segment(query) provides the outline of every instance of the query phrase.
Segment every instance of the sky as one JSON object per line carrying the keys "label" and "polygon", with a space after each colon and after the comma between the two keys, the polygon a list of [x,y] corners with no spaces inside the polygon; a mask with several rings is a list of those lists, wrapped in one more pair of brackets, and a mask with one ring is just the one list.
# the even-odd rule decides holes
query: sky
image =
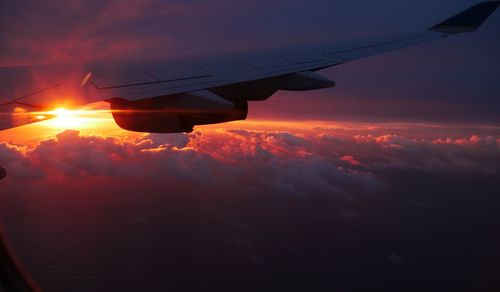
{"label": "sky", "polygon": [[[353,62],[321,72],[338,83],[334,89],[300,93],[280,92],[267,101],[250,103],[249,120],[195,128],[194,133],[168,134],[131,133],[118,128],[104,103],[94,104],[77,114],[0,132],[0,163],[6,166],[9,176],[0,182],[0,217],[22,263],[42,288],[55,291],[104,289],[207,288],[223,287],[241,291],[274,287],[317,291],[328,288],[344,291],[366,291],[367,287],[401,291],[445,290],[461,291],[499,288],[494,266],[500,258],[499,218],[500,132],[500,67],[499,46],[500,16],[498,12],[477,32]],[[427,28],[478,1],[222,1],[116,1],[1,1],[0,2],[0,66],[12,65],[186,55],[381,36]]]}
{"label": "sky", "polygon": [[[6,1],[1,4],[0,65],[45,63],[71,61],[100,60],[189,55],[267,47],[278,47],[298,44],[375,37],[404,32],[421,31],[476,3],[474,0],[448,1],[310,1],[238,1],[148,1],[131,0],[125,5],[120,1]],[[396,52],[350,63],[324,71],[324,75],[336,81],[338,87],[311,94],[280,93],[267,103],[253,103],[252,116],[270,118],[342,119],[393,120],[431,120],[441,122],[498,123],[500,105],[499,100],[500,88],[496,78],[500,73],[500,59],[497,53],[500,41],[495,36],[500,26],[499,17],[492,17],[478,32],[422,45]]]}

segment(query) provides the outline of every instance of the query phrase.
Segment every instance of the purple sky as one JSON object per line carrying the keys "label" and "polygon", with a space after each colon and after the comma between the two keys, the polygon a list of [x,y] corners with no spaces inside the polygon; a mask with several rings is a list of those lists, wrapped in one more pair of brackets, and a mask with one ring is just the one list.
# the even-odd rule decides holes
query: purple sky
{"label": "purple sky", "polygon": [[[478,1],[318,1],[174,1],[134,0],[125,2],[121,1],[3,1],[0,5],[0,63],[5,65],[65,61],[180,55],[245,49],[369,37],[424,29],[476,3]],[[293,94],[281,92],[268,103],[252,104],[250,116],[259,118],[395,120],[454,122],[498,123],[500,115],[500,59],[497,54],[500,42],[496,35],[500,28],[500,18],[497,13],[475,34],[465,35],[351,63],[327,70],[323,74],[337,81],[337,88],[315,92]]]}

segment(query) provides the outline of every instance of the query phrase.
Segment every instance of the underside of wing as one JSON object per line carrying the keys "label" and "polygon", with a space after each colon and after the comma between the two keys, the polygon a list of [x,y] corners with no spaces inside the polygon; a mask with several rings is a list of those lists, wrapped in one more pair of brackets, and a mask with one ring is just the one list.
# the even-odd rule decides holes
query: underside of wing
{"label": "underside of wing", "polygon": [[317,71],[368,56],[395,50],[446,36],[441,32],[427,32],[401,35],[381,39],[344,43],[312,45],[286,49],[264,50],[256,52],[225,55],[218,58],[185,60],[179,64],[159,61],[149,65],[128,63],[120,65],[127,68],[128,72],[123,74],[109,74],[95,73],[89,82],[94,88],[94,93],[99,95],[99,99],[111,102],[113,116],[120,127],[133,131],[171,133],[172,132],[191,132],[194,126],[245,119],[248,111],[248,102],[265,100],[280,90],[293,91],[302,91],[329,88],[334,86],[335,82],[320,75]]}

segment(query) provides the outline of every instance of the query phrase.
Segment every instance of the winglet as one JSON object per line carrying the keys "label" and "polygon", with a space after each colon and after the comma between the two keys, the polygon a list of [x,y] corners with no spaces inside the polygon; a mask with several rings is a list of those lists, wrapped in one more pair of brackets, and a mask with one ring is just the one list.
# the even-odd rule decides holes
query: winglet
{"label": "winglet", "polygon": [[433,27],[428,30],[451,34],[467,32],[473,32],[477,30],[482,24],[496,9],[500,5],[500,1],[485,1],[487,2],[482,2],[458,14]]}

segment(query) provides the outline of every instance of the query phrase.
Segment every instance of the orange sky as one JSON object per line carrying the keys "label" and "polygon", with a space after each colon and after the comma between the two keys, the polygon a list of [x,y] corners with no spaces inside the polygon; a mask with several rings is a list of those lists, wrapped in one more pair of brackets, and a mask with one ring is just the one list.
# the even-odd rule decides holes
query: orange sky
{"label": "orange sky", "polygon": [[[497,136],[500,130],[500,126],[490,125],[439,124],[398,122],[384,123],[349,122],[342,121],[280,120],[266,120],[255,118],[250,120],[203,126],[197,126],[195,130],[205,132],[223,130],[238,129],[264,131],[285,131],[297,134],[304,133],[312,133],[319,129],[327,129],[340,136],[352,136],[358,134],[380,135],[391,134],[403,135],[410,138],[430,139],[447,138],[466,138],[473,135],[486,136]],[[56,134],[69,129],[80,131],[81,135],[88,136],[88,135],[110,137],[128,140],[134,140],[147,135],[143,133],[138,133],[122,130],[115,123],[106,103],[102,102],[93,104],[85,108],[77,110],[63,112],[58,118],[7,130],[1,132],[0,142],[31,147],[35,146],[39,141],[55,137]]]}

